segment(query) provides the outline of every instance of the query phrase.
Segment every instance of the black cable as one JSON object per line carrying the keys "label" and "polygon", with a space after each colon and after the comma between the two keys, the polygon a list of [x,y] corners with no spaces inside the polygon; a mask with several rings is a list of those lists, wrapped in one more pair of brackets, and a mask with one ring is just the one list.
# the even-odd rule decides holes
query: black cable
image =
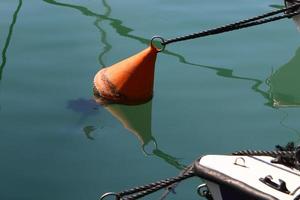
{"label": "black cable", "polygon": [[[291,6],[278,10],[274,11],[261,15],[251,18],[243,20],[233,23],[216,28],[211,29],[183,36],[181,36],[163,41],[160,43],[164,46],[171,43],[187,40],[213,35],[240,29],[258,25],[267,23],[279,20],[285,18],[289,18],[297,15],[300,14],[300,11],[291,12],[287,12],[288,11],[294,11],[294,10],[299,8],[300,7],[300,3],[297,2],[297,3]],[[282,15],[274,17],[268,18],[266,18],[284,12],[286,12],[286,13]]]}
{"label": "black cable", "polygon": [[274,157],[283,156],[287,156],[291,157],[295,156],[295,151],[268,151],[252,150],[246,150],[242,151],[238,151],[231,154],[233,155],[244,156],[267,156]]}
{"label": "black cable", "polygon": [[194,176],[195,174],[193,170],[189,170],[188,172],[181,175],[163,180],[153,183],[143,186],[137,187],[132,189],[117,193],[117,196],[120,197],[121,200],[134,200],[140,198],[157,191],[168,186]]}

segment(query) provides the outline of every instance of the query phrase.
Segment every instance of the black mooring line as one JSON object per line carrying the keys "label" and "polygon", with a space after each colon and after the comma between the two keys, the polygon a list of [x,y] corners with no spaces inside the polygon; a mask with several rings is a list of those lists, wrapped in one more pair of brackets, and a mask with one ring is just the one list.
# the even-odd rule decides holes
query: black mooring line
{"label": "black mooring line", "polygon": [[[198,38],[207,36],[212,35],[228,32],[258,25],[268,23],[286,18],[290,18],[292,17],[300,14],[300,11],[294,11],[300,7],[300,3],[297,2],[297,3],[291,6],[278,10],[270,12],[257,16],[226,25],[219,27],[194,33],[187,35],[165,40],[161,44],[165,46],[166,45],[171,43]],[[286,13],[280,16],[270,17],[278,14],[280,13]]]}

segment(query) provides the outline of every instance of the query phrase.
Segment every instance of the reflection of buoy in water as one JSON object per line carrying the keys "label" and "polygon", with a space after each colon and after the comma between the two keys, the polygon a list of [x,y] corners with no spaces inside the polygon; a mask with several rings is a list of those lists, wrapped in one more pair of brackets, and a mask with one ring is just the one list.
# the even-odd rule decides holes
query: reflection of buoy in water
{"label": "reflection of buoy in water", "polygon": [[137,104],[144,103],[150,100],[153,94],[154,74],[155,62],[158,50],[151,45],[151,46],[139,53],[132,56],[109,67],[101,69],[95,76],[94,81],[94,91],[95,95],[103,98],[109,102],[115,103],[126,104]]}
{"label": "reflection of buoy in water", "polygon": [[143,152],[147,155],[154,155],[161,158],[161,159],[179,169],[183,169],[185,166],[178,161],[178,159],[158,149],[155,138],[152,135],[151,123],[152,119],[152,101],[150,101],[145,104],[133,106],[124,105],[116,104],[109,104],[104,107],[117,119],[121,122],[123,126],[135,135],[139,140],[141,144]]}
{"label": "reflection of buoy in water", "polygon": [[273,100],[273,104],[275,107],[294,106],[299,106],[300,104],[300,81],[299,77],[300,71],[300,48],[298,48],[297,52],[296,50],[296,55],[286,64],[279,68],[276,72],[272,74],[268,80],[268,83],[270,87],[270,93],[271,97]]}
{"label": "reflection of buoy in water", "polygon": [[111,104],[104,107],[117,119],[121,122],[123,126],[135,135],[139,140],[140,141],[143,148],[149,143],[151,142],[151,141],[155,143],[155,139],[152,135],[151,124],[152,102],[153,101],[150,101],[145,104],[134,106],[130,106],[115,104]]}

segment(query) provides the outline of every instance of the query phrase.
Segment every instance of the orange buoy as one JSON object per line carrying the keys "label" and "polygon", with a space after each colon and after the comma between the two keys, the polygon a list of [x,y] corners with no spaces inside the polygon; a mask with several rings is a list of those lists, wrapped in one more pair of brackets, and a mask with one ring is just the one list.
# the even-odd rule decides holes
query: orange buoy
{"label": "orange buoy", "polygon": [[159,50],[152,45],[141,52],[132,56],[113,65],[102,69],[95,75],[94,82],[94,94],[99,97],[103,98],[107,101],[113,103],[126,104],[131,105],[144,103],[148,101],[152,98],[153,94],[154,74],[156,57]]}

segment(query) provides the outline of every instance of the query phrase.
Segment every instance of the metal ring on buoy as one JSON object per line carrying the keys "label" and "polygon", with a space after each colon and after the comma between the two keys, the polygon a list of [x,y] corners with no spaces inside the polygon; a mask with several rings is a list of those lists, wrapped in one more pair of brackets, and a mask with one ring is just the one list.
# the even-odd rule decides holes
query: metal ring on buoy
{"label": "metal ring on buoy", "polygon": [[[145,146],[147,145],[143,145],[142,148],[143,153],[147,156],[151,156],[155,154],[151,153],[150,153],[146,151]],[[157,144],[156,140],[152,138],[151,142],[152,141],[154,145],[154,150],[158,149],[157,148]]]}
{"label": "metal ring on buoy", "polygon": [[115,199],[118,200],[120,199],[119,195],[117,193],[111,192],[110,192],[103,194],[100,198],[100,200],[104,200],[106,197],[111,196],[115,196]]}
{"label": "metal ring on buoy", "polygon": [[[166,41],[160,36],[153,36],[151,40],[151,46],[155,48],[155,50],[156,48],[158,52],[162,52],[165,48],[166,45],[162,44]],[[159,42],[162,47],[160,48],[156,47],[154,44],[154,43],[156,39],[158,43]]]}

